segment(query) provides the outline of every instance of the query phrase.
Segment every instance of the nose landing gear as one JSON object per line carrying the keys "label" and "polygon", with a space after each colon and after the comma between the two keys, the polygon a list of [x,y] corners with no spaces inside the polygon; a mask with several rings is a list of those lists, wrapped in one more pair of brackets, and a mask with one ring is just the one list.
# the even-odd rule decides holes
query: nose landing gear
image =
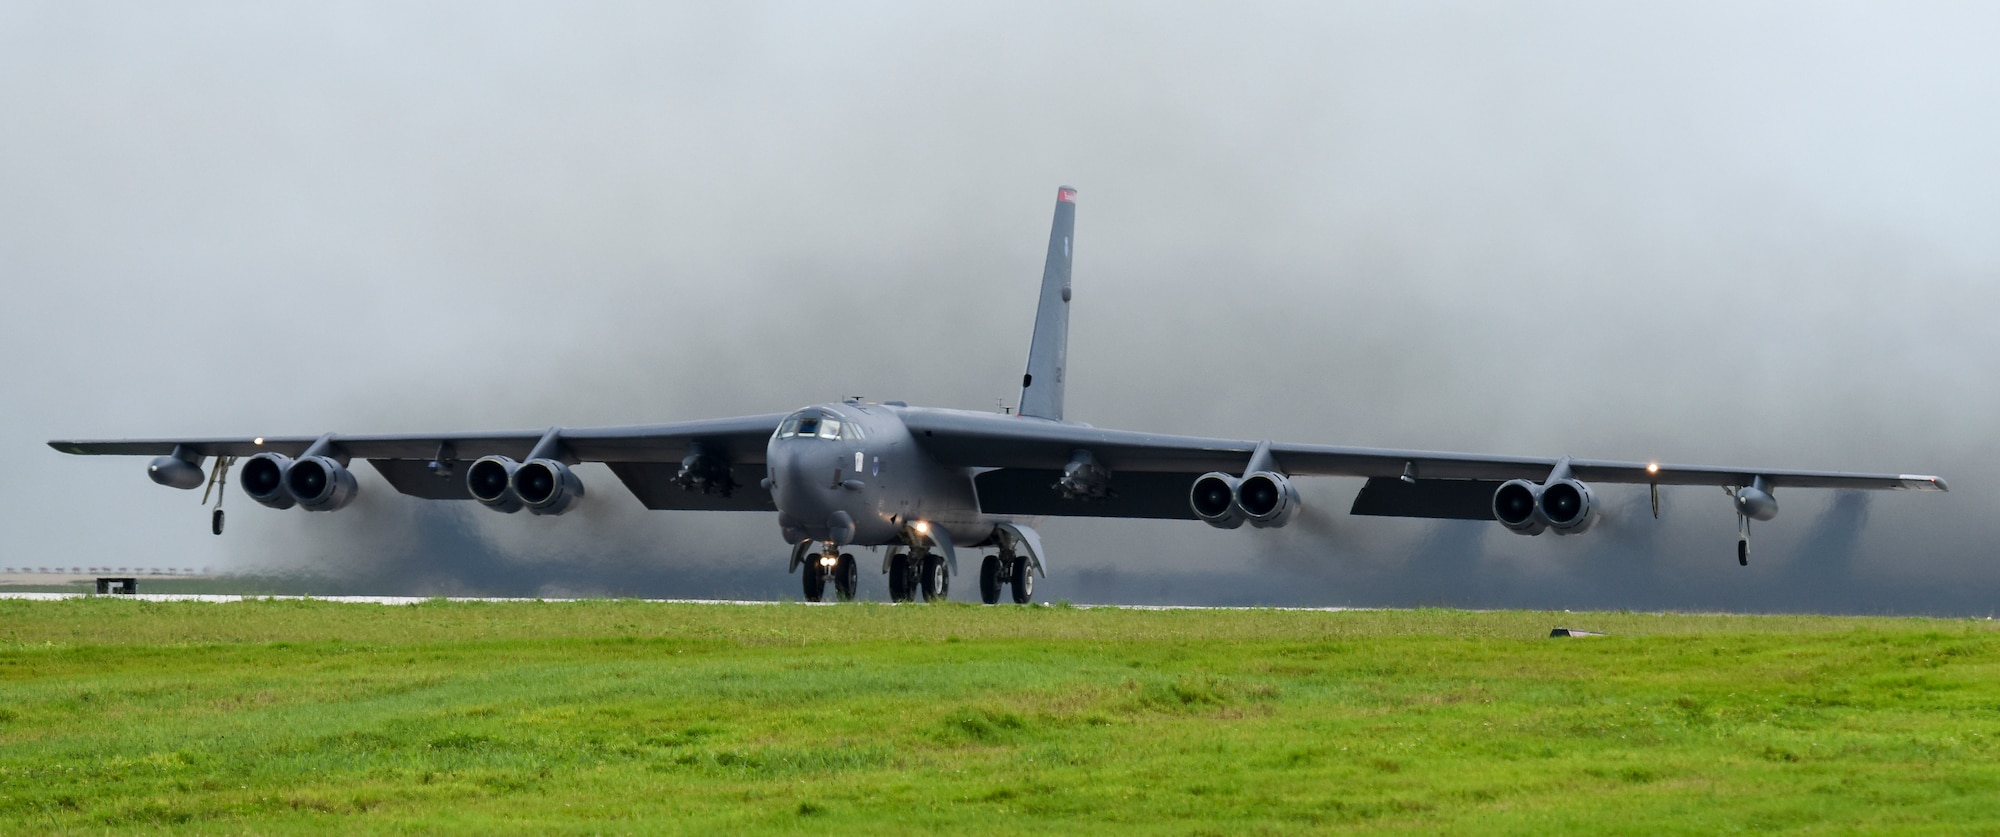
{"label": "nose landing gear", "polygon": [[829,550],[806,562],[802,574],[802,591],[804,599],[809,602],[821,602],[827,585],[831,581],[838,601],[853,601],[856,592],[858,579],[858,568],[855,557],[850,553],[834,553],[829,545]]}

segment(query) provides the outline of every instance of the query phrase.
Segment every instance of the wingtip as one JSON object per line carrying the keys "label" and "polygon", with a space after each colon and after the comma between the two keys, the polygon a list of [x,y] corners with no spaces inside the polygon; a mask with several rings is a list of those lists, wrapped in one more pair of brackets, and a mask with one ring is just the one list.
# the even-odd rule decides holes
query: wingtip
{"label": "wingtip", "polygon": [[1057,201],[1067,203],[1075,203],[1077,191],[1074,187],[1064,185],[1058,187]]}

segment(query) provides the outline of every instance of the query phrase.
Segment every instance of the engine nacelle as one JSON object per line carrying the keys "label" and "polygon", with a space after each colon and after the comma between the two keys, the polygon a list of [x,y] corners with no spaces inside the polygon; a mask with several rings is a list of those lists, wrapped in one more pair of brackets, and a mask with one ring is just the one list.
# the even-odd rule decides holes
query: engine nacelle
{"label": "engine nacelle", "polygon": [[239,484],[246,495],[261,505],[276,509],[289,509],[296,505],[297,501],[286,488],[287,473],[295,463],[290,457],[272,452],[264,452],[250,457],[242,466],[239,477]]}
{"label": "engine nacelle", "polygon": [[358,485],[351,471],[332,458],[324,456],[308,456],[292,462],[283,479],[287,491],[301,508],[311,511],[333,511],[348,505],[358,494]]}
{"label": "engine nacelle", "polygon": [[487,507],[505,513],[515,513],[523,507],[522,499],[514,492],[512,484],[514,474],[521,466],[509,457],[495,455],[481,458],[473,463],[467,470],[467,482],[469,491],[475,500]]}
{"label": "engine nacelle", "polygon": [[1242,509],[1236,503],[1237,478],[1226,473],[1212,472],[1199,477],[1192,486],[1190,497],[1191,505],[1198,518],[1214,527],[1224,529],[1233,529],[1241,527],[1246,519]]}
{"label": "engine nacelle", "polygon": [[1243,478],[1236,487],[1235,503],[1252,525],[1259,528],[1272,528],[1284,526],[1297,511],[1300,505],[1298,493],[1286,476],[1274,472],[1262,471],[1250,474]]}
{"label": "engine nacelle", "polygon": [[197,462],[190,462],[173,455],[166,455],[155,458],[148,466],[148,475],[156,484],[181,489],[192,489],[201,485],[204,481],[204,476]]}
{"label": "engine nacelle", "polygon": [[1757,485],[1736,488],[1734,503],[1739,515],[1760,521],[1772,520],[1778,513],[1778,504],[1773,495],[1760,484],[1764,481],[1760,478]]}
{"label": "engine nacelle", "polygon": [[1539,511],[1551,530],[1560,535],[1578,534],[1588,530],[1597,518],[1597,509],[1592,492],[1587,485],[1573,479],[1558,479],[1543,487],[1540,497]]}
{"label": "engine nacelle", "polygon": [[1493,511],[1495,519],[1511,532],[1524,535],[1539,535],[1548,527],[1540,512],[1542,486],[1529,480],[1515,479],[1503,483],[1495,492],[1493,499]]}
{"label": "engine nacelle", "polygon": [[514,470],[510,483],[510,491],[531,513],[539,515],[555,515],[567,511],[574,501],[584,496],[584,488],[579,478],[562,462],[546,458],[529,460]]}

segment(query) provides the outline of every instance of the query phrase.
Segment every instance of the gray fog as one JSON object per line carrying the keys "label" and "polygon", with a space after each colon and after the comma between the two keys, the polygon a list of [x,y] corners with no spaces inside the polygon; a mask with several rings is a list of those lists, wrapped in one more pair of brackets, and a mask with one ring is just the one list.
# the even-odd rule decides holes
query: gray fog
{"label": "gray fog", "polygon": [[[644,511],[601,465],[580,470],[592,491],[582,511],[547,519],[406,498],[361,466],[362,500],[338,514],[269,511],[230,490],[230,531],[213,538],[198,494],[152,485],[139,458],[61,456],[49,438],[403,432],[639,423],[778,411],[850,395],[996,411],[1017,399],[1056,184],[1080,188],[1067,415],[1099,426],[1209,436],[1537,455],[1944,474],[1951,494],[1780,492],[1781,516],[1756,528],[1751,567],[1737,567],[1729,499],[1716,489],[1666,489],[1658,522],[1642,489],[1600,488],[1613,514],[1583,537],[1517,537],[1492,524],[1348,517],[1358,480],[1301,480],[1309,512],[1281,531],[1215,531],[1199,523],[1062,519],[1042,524],[1052,571],[1037,597],[1092,602],[1674,609],[1990,615],[2000,604],[2000,446],[1992,375],[2000,339],[2000,8],[1980,3],[653,4],[99,4],[0,2],[0,511],[0,565],[177,567],[298,576],[326,593],[796,597],[773,515]],[[871,571],[863,595],[887,598]]]}

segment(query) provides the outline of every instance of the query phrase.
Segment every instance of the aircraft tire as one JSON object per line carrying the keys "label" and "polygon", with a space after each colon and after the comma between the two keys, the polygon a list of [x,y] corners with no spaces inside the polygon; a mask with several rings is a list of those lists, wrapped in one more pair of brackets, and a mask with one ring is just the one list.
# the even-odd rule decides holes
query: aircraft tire
{"label": "aircraft tire", "polygon": [[908,602],[914,598],[915,574],[911,566],[910,556],[906,553],[899,553],[892,556],[889,583],[891,599],[895,602]]}
{"label": "aircraft tire", "polygon": [[982,563],[980,575],[980,592],[983,603],[989,605],[996,604],[999,600],[1001,583],[1001,564],[997,556],[987,556]]}
{"label": "aircraft tire", "polygon": [[1013,562],[1011,584],[1013,601],[1018,604],[1027,604],[1032,601],[1033,573],[1027,558],[1018,558]]}
{"label": "aircraft tire", "polygon": [[824,571],[818,563],[817,555],[802,569],[803,595],[806,602],[820,602],[824,596],[825,580]]}
{"label": "aircraft tire", "polygon": [[946,600],[948,596],[949,578],[943,556],[932,555],[925,557],[921,579],[922,595],[926,602]]}
{"label": "aircraft tire", "polygon": [[842,553],[839,558],[834,571],[834,584],[838,601],[854,601],[858,584],[858,567],[855,557],[850,553]]}

